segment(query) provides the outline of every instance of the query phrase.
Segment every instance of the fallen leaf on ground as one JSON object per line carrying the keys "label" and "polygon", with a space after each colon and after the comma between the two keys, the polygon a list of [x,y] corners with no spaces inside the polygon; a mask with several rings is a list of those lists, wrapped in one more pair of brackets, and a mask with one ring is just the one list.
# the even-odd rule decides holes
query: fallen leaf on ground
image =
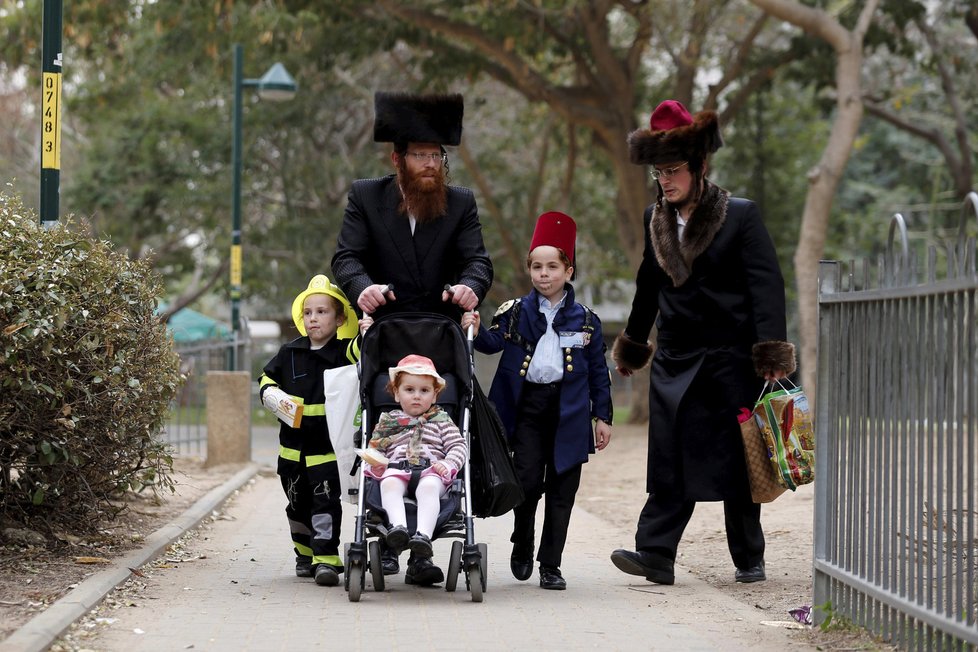
{"label": "fallen leaf on ground", "polygon": [[106,564],[111,563],[109,559],[102,557],[95,557],[82,556],[74,558],[74,562],[80,564]]}

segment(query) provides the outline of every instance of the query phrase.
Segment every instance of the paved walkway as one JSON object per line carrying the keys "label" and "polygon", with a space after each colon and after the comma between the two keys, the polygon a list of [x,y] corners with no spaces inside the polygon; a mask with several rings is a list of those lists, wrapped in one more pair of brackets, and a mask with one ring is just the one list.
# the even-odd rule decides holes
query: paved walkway
{"label": "paved walkway", "polygon": [[[754,652],[812,649],[801,634],[761,623],[765,613],[728,597],[679,567],[676,586],[664,587],[616,571],[608,557],[611,550],[632,537],[579,508],[574,511],[562,569],[569,585],[565,592],[540,590],[536,574],[527,582],[516,581],[508,568],[510,517],[475,520],[476,540],[488,544],[488,586],[483,603],[473,603],[461,576],[457,592],[404,585],[402,575],[388,577],[385,592],[375,593],[368,573],[361,602],[351,603],[342,587],[318,587],[312,580],[296,578],[284,511],[284,498],[273,469],[277,446],[274,429],[254,428],[252,465],[221,488],[214,490],[178,520],[157,532],[143,549],[119,561],[119,566],[92,577],[0,645],[0,650],[44,650],[69,623],[97,603],[114,586],[122,582],[122,592],[114,594],[116,608],[100,607],[101,623],[88,617],[86,634],[71,637],[82,649],[104,651],[142,650],[253,651],[316,649],[349,650],[681,650],[750,650]],[[162,562],[141,567],[144,577],[128,577],[129,570],[157,556],[176,534],[195,525],[259,467],[264,469],[229,502],[222,516],[183,540],[179,550],[164,553]],[[451,540],[435,541],[435,559],[444,569]],[[355,507],[345,505],[344,540],[351,540]]]}
{"label": "paved walkway", "polygon": [[[805,649],[796,633],[760,624],[761,613],[726,596],[680,569],[675,587],[662,587],[620,573],[611,565],[607,554],[624,536],[581,509],[574,514],[563,567],[569,586],[565,592],[540,590],[536,575],[526,583],[513,579],[508,568],[510,517],[475,521],[477,541],[489,543],[488,589],[483,603],[473,603],[461,577],[458,592],[404,585],[402,575],[387,578],[386,592],[374,593],[369,575],[360,603],[351,603],[342,587],[324,588],[307,579],[295,578],[283,511],[284,500],[276,477],[263,475],[240,494],[226,512],[230,520],[216,520],[189,549],[206,557],[195,561],[145,569],[147,587],[129,598],[137,605],[105,614],[117,619],[85,644],[97,650],[299,650],[316,646],[344,650],[585,650],[764,650]],[[436,561],[445,561],[450,543],[442,540],[435,545]],[[354,511],[351,505],[345,515],[344,529],[350,531]]]}

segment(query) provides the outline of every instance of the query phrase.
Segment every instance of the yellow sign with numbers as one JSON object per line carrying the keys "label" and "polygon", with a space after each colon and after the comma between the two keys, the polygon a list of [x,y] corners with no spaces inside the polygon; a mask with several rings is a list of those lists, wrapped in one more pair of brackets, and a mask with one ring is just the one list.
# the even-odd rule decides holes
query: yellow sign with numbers
{"label": "yellow sign with numbers", "polygon": [[43,91],[42,106],[42,168],[60,170],[61,111],[62,74],[44,72],[42,82]]}
{"label": "yellow sign with numbers", "polygon": [[230,270],[230,279],[232,287],[235,288],[240,286],[242,281],[242,250],[241,245],[232,245],[231,249]]}

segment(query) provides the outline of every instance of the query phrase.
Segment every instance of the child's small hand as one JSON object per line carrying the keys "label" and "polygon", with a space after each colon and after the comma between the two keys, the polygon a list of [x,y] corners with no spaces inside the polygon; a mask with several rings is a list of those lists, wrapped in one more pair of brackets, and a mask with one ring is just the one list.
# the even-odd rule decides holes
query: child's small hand
{"label": "child's small hand", "polygon": [[450,475],[450,470],[447,465],[441,462],[437,462],[432,465],[432,469],[442,477],[447,479]]}
{"label": "child's small hand", "polygon": [[460,324],[463,330],[467,329],[471,325],[474,331],[478,331],[480,327],[481,319],[480,313],[477,311],[472,311],[470,312],[465,312],[462,316]]}
{"label": "child's small hand", "polygon": [[387,465],[371,465],[371,470],[374,475],[379,477],[383,475],[387,469]]}
{"label": "child's small hand", "polygon": [[366,314],[358,321],[358,324],[360,333],[365,333],[374,322],[373,318]]}
{"label": "child's small hand", "polygon": [[610,441],[612,433],[612,427],[601,419],[597,419],[595,426],[595,446],[598,451],[602,450],[607,446]]}

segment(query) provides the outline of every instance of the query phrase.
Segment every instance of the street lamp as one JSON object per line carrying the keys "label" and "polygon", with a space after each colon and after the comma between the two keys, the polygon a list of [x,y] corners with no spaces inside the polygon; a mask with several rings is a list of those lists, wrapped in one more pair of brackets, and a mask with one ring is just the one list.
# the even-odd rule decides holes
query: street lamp
{"label": "street lamp", "polygon": [[259,79],[242,79],[243,51],[241,44],[233,44],[233,72],[232,157],[233,169],[232,192],[232,240],[230,261],[231,306],[231,323],[234,341],[229,360],[229,369],[236,370],[237,361],[238,340],[240,329],[240,310],[242,274],[241,225],[241,186],[242,164],[241,148],[242,134],[242,87],[256,87],[261,98],[273,101],[282,101],[291,99],[295,94],[298,87],[295,81],[281,63],[276,63]]}

